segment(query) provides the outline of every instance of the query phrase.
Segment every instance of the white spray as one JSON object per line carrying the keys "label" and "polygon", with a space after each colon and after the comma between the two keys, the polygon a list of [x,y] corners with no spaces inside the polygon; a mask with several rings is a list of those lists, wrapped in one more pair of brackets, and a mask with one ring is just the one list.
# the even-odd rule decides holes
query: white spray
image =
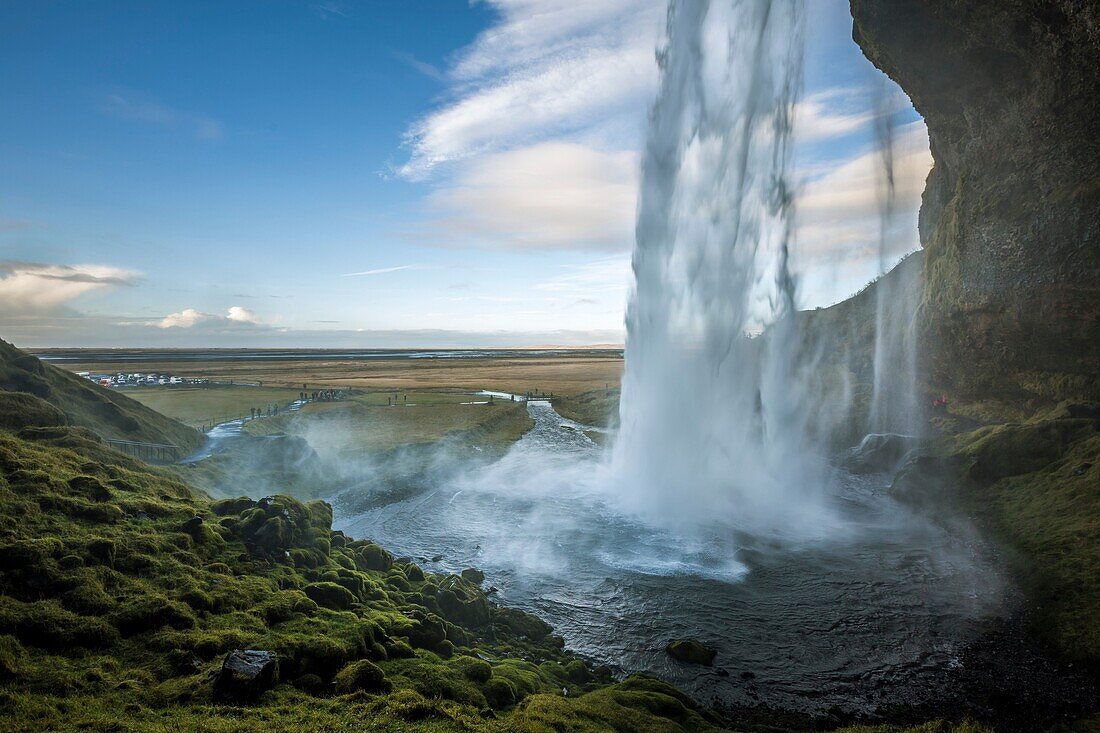
{"label": "white spray", "polygon": [[802,25],[800,5],[793,0],[673,0],[669,11],[667,45],[659,53],[661,85],[651,116],[643,163],[633,268],[637,284],[627,311],[626,365],[620,411],[621,427],[611,460],[621,496],[640,512],[668,521],[701,526],[715,524],[762,532],[803,534],[820,523],[817,501],[824,465],[805,437],[804,400],[792,369],[798,336],[794,333],[795,282],[787,266],[793,216],[790,171],[792,113],[802,77]]}

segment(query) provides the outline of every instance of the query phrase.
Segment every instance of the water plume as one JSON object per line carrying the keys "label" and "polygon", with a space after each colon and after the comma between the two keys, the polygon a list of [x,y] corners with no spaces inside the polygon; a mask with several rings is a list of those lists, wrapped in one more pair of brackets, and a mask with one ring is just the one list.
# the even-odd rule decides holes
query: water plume
{"label": "water plume", "polygon": [[788,266],[793,216],[790,170],[793,110],[801,84],[803,44],[801,6],[792,0],[695,1],[670,4],[666,44],[658,55],[662,83],[651,113],[644,155],[633,265],[636,283],[627,312],[626,370],[623,381],[619,434],[611,459],[622,499],[636,510],[664,520],[697,525],[722,524],[772,534],[813,532],[820,528],[822,515],[817,499],[825,465],[807,438],[801,381],[794,374],[796,282]]}

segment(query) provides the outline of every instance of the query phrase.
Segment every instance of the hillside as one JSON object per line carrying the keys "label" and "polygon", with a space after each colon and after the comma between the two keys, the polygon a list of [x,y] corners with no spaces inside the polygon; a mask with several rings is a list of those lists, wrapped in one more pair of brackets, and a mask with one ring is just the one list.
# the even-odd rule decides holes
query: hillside
{"label": "hillside", "polygon": [[[0,427],[20,428],[32,404],[24,395],[31,395],[48,404],[56,413],[49,418],[39,414],[39,425],[43,419],[50,424],[64,424],[86,428],[103,438],[175,445],[188,452],[202,444],[202,435],[197,431],[162,415],[117,392],[103,388],[73,374],[44,362],[0,339]],[[33,409],[53,412],[39,404]]]}

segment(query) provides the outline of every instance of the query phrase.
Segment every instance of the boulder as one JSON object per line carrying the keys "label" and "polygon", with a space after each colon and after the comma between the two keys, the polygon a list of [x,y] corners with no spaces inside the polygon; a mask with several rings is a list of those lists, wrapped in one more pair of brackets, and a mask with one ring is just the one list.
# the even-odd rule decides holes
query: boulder
{"label": "boulder", "polygon": [[214,696],[218,701],[238,703],[254,701],[264,692],[272,688],[278,680],[279,673],[278,658],[274,652],[259,650],[237,650],[228,653],[223,662],[221,670],[215,682]]}
{"label": "boulder", "polygon": [[845,467],[855,473],[869,473],[890,471],[896,468],[908,452],[917,446],[919,441],[916,437],[893,433],[873,433],[865,436],[860,443],[847,457],[844,462]]}
{"label": "boulder", "polygon": [[666,653],[679,661],[687,663],[708,666],[712,666],[717,653],[715,649],[709,647],[694,639],[671,640],[666,647]]}
{"label": "boulder", "polygon": [[476,585],[480,585],[484,582],[485,576],[483,572],[475,568],[468,568],[461,571],[460,576],[465,580]]}
{"label": "boulder", "polygon": [[323,607],[335,610],[346,610],[356,599],[352,592],[337,583],[325,581],[308,584],[302,589],[308,598]]}
{"label": "boulder", "polygon": [[337,692],[344,694],[349,694],[357,691],[378,692],[384,693],[390,691],[392,687],[383,670],[368,660],[361,660],[351,663],[344,667],[335,677],[334,681]]}

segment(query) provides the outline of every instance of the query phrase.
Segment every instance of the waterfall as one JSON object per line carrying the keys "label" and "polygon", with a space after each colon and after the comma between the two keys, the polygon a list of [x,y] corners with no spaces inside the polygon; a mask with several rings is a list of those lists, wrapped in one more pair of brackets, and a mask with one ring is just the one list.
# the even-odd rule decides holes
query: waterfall
{"label": "waterfall", "polygon": [[791,179],[792,114],[801,83],[803,45],[801,7],[797,0],[673,0],[669,9],[666,42],[658,54],[662,82],[651,113],[643,160],[633,265],[635,285],[627,311],[626,369],[623,380],[619,433],[611,459],[621,496],[638,511],[662,520],[708,526],[718,524],[752,531],[799,532],[820,525],[819,492],[825,465],[807,437],[802,382],[794,367],[798,342],[794,321],[796,282],[787,265],[793,218]]}
{"label": "waterfall", "polygon": [[900,107],[896,92],[891,93],[887,80],[881,79],[875,88],[873,111],[875,141],[878,154],[878,183],[879,235],[877,243],[879,280],[875,283],[875,319],[872,392],[867,421],[868,430],[875,433],[892,432],[915,434],[920,432],[922,421],[916,382],[916,338],[913,325],[920,295],[911,278],[902,277],[907,273],[898,272],[892,277],[886,275],[894,264],[888,253],[898,251],[894,239],[904,235],[899,229],[905,223],[897,221],[895,174],[895,160],[897,112]]}

